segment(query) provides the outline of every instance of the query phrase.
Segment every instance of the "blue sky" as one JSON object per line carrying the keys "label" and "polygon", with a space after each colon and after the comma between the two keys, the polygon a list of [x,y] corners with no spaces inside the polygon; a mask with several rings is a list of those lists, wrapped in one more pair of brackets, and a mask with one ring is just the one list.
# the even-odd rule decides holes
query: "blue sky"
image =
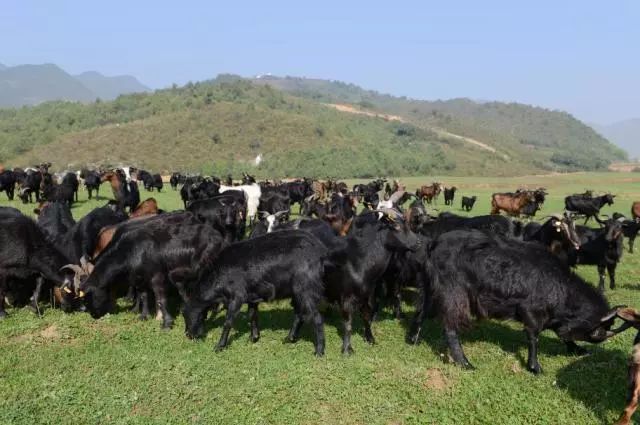
{"label": "blue sky", "polygon": [[4,0],[0,9],[0,62],[9,65],[52,62],[73,73],[94,69],[109,75],[130,73],[154,88],[211,78],[225,72],[247,75],[267,73],[337,79],[380,91],[424,99],[463,97],[485,100],[515,101],[568,111],[588,122],[605,123],[640,116],[640,1],[467,1],[365,2],[353,1],[293,2],[276,0],[253,2],[111,0],[105,2]]}

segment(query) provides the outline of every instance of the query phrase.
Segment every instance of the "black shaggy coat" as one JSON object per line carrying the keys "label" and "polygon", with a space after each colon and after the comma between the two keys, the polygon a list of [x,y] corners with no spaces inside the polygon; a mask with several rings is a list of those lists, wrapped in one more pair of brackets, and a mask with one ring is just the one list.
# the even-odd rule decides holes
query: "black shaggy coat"
{"label": "black shaggy coat", "polygon": [[[10,289],[21,292],[33,292],[33,302],[35,307],[38,301],[39,294],[45,281],[59,286],[63,284],[66,278],[59,269],[66,264],[66,258],[50,243],[34,221],[11,208],[0,208],[0,319],[6,316],[4,309],[4,299]],[[29,288],[15,288],[16,281]],[[62,298],[57,300],[62,303]]]}
{"label": "black shaggy coat", "polygon": [[142,319],[146,318],[149,312],[148,305],[148,291],[152,289],[158,309],[163,313],[163,327],[171,327],[173,319],[167,308],[168,282],[172,283],[180,290],[191,280],[197,278],[199,267],[204,267],[213,260],[224,244],[222,236],[210,226],[199,221],[191,213],[170,213],[147,219],[138,220],[134,226],[121,226],[116,231],[110,244],[96,257],[94,270],[80,288],[86,295],[85,303],[93,317],[101,317],[112,309],[111,291],[121,282],[128,283],[137,290],[142,307]]}
{"label": "black shaggy coat", "polygon": [[281,299],[291,299],[296,319],[296,324],[289,335],[288,341],[295,341],[302,322],[307,321],[313,324],[316,336],[315,355],[322,356],[325,348],[323,319],[318,309],[324,290],[322,278],[329,249],[311,234],[295,230],[286,230],[231,244],[223,250],[210,268],[202,273],[198,282],[188,290],[184,311],[186,334],[192,337],[201,337],[204,333],[204,321],[208,310],[218,304],[223,304],[227,311],[222,334],[215,350],[220,350],[227,346],[229,335],[234,319],[244,303],[249,304],[251,320],[251,339],[255,342],[260,338],[257,321],[257,303]]}
{"label": "black shaggy coat", "polygon": [[601,342],[609,336],[607,332],[614,322],[607,301],[601,293],[572,272],[544,247],[535,243],[529,243],[492,236],[478,231],[453,231],[441,236],[430,245],[428,255],[422,305],[418,309],[409,338],[413,342],[417,341],[420,325],[426,314],[434,315],[440,319],[444,327],[446,339],[455,362],[467,367],[472,367],[464,354],[458,338],[458,332],[470,326],[473,318],[488,318],[517,320],[524,324],[529,344],[528,369],[537,374],[542,370],[537,359],[538,336],[541,331],[551,328],[573,351],[581,349],[573,341]]}

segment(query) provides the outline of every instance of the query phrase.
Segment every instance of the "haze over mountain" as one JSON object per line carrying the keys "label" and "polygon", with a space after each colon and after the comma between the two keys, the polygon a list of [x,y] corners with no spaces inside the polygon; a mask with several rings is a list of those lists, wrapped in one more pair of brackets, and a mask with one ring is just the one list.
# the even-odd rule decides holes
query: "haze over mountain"
{"label": "haze over mountain", "polygon": [[633,158],[640,158],[640,118],[635,118],[614,123],[607,125],[595,125],[594,128],[613,143],[626,150]]}
{"label": "haze over mountain", "polygon": [[9,67],[0,64],[0,107],[18,107],[28,105],[36,105],[45,101],[60,100],[77,101],[86,103],[100,98],[104,100],[111,100],[122,94],[137,92],[149,91],[149,88],[143,85],[136,79],[130,76],[107,77],[95,72],[87,72],[74,77],[53,63],[39,65],[21,65]]}

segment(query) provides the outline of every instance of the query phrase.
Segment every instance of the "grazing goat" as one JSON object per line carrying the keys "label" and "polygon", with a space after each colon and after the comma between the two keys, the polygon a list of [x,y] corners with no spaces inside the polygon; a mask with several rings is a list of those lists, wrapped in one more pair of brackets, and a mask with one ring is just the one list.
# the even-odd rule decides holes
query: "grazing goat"
{"label": "grazing goat", "polygon": [[81,285],[78,294],[84,294],[85,303],[93,318],[99,318],[112,309],[113,301],[110,295],[116,284],[124,281],[136,289],[142,306],[141,319],[146,319],[149,313],[148,298],[149,288],[153,291],[157,307],[161,311],[163,319],[162,328],[172,327],[173,319],[167,308],[168,281],[180,290],[191,281],[197,278],[200,268],[208,265],[222,248],[224,243],[221,235],[210,226],[202,223],[191,214],[182,212],[165,214],[142,220],[136,225],[129,228],[125,226],[117,230],[112,241],[107,247],[95,260],[93,271]]}
{"label": "grazing goat", "polygon": [[604,296],[581,278],[573,273],[541,245],[507,239],[472,230],[468,231],[454,231],[442,235],[430,245],[425,262],[427,279],[423,282],[422,299],[411,327],[409,342],[417,342],[421,324],[427,313],[438,317],[444,326],[445,337],[455,363],[468,368],[474,368],[465,355],[458,337],[458,332],[469,326],[473,315],[478,318],[493,318],[517,320],[523,323],[528,340],[529,350],[527,369],[537,375],[542,370],[537,358],[539,333],[546,329],[552,329],[572,352],[584,352],[583,348],[576,345],[574,341],[602,342],[615,333],[610,330],[619,309],[610,309]]}
{"label": "grazing goat", "polygon": [[[22,292],[27,291],[32,292],[32,308],[37,311],[39,295],[45,283],[52,283],[57,301],[66,309],[66,303],[59,290],[72,276],[71,272],[61,270],[68,261],[45,236],[34,221],[12,208],[0,207],[0,216],[0,246],[0,319],[6,317],[4,305],[6,295],[13,291]],[[17,288],[13,285],[16,281],[29,287]]]}

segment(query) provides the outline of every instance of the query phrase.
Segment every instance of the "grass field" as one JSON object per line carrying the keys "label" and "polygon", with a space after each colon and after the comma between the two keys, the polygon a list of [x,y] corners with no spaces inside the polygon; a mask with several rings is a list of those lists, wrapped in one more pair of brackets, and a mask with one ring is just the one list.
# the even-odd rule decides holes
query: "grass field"
{"label": "grass field", "polygon": [[[429,323],[418,346],[405,345],[406,323],[393,320],[387,312],[373,325],[378,345],[368,346],[359,336],[353,339],[355,354],[349,358],[340,355],[340,321],[337,312],[326,310],[327,354],[320,360],[313,356],[312,332],[304,326],[302,340],[294,345],[282,344],[293,316],[288,303],[265,304],[259,316],[263,334],[258,344],[249,343],[246,315],[237,320],[230,348],[216,355],[211,348],[220,335],[222,315],[208,321],[209,332],[205,342],[193,342],[184,337],[184,321],[179,317],[173,330],[162,331],[157,321],[139,322],[123,302],[120,311],[95,321],[85,313],[69,314],[47,308],[41,319],[27,309],[8,310],[10,316],[0,324],[0,424],[116,423],[121,424],[213,424],[586,424],[613,423],[624,406],[626,387],[626,363],[634,335],[631,331],[599,346],[589,346],[593,354],[585,357],[569,356],[555,334],[546,331],[541,337],[540,360],[545,373],[537,377],[525,372],[526,344],[521,324],[486,320],[461,336],[466,353],[478,370],[469,372],[449,364],[439,324]],[[490,193],[525,186],[546,187],[551,194],[540,216],[562,210],[563,196],[589,188],[617,193],[616,205],[602,212],[620,211],[627,214],[632,200],[640,200],[640,174],[624,173],[582,174],[515,178],[436,178],[444,183],[460,188],[453,211],[458,212],[461,194],[480,196],[473,215],[488,213]],[[626,254],[618,269],[618,289],[606,292],[611,303],[640,307],[640,253]],[[165,210],[180,208],[179,194],[170,190],[154,195]],[[80,203],[72,209],[76,219],[104,202],[86,201],[82,191]],[[594,284],[597,278],[595,267],[581,267],[578,272]],[[436,177],[401,179],[412,189]],[[3,194],[1,205],[11,204],[29,213],[34,207],[7,202]],[[409,291],[405,311],[413,312]],[[110,189],[104,184],[102,192],[111,196]]]}

